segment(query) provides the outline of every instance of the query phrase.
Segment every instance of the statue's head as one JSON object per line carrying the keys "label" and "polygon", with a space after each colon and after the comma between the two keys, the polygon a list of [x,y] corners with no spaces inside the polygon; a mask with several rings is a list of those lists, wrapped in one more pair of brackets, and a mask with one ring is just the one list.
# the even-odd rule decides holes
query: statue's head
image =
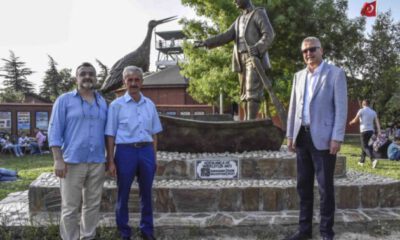
{"label": "statue's head", "polygon": [[148,25],[148,27],[152,29],[153,28],[157,26],[158,25],[172,21],[177,19],[177,16],[171,16],[173,17],[164,18],[166,19],[156,20],[151,20]]}
{"label": "statue's head", "polygon": [[251,2],[251,0],[234,0],[234,2],[237,7],[237,8],[241,9],[245,9],[249,7],[249,5],[253,4]]}

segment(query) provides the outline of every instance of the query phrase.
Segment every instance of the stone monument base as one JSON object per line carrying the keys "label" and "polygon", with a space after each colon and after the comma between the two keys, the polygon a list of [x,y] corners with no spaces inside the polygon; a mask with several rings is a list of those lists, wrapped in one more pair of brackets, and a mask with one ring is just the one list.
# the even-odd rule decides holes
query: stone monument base
{"label": "stone monument base", "polygon": [[[215,239],[224,240],[281,239],[297,229],[298,219],[298,211],[293,211],[261,212],[214,212],[192,213],[154,213],[155,230],[157,239],[174,240],[196,240]],[[366,239],[370,240],[393,239],[400,239],[400,208],[375,208],[371,209],[340,209],[336,211],[335,224],[336,239]],[[59,221],[59,212],[41,213],[29,219],[28,191],[11,194],[0,202],[0,227],[7,228],[15,228],[27,226],[42,227],[58,225]],[[111,231],[115,231],[115,213],[101,213],[101,219],[99,223],[99,228],[111,228]],[[139,231],[137,227],[140,217],[138,213],[130,213],[130,223],[134,228],[134,237],[138,237]],[[317,210],[314,220],[314,239],[319,239],[318,226],[319,218]]]}
{"label": "stone monument base", "polygon": [[[155,230],[159,239],[280,239],[296,230],[298,224],[299,202],[296,186],[296,159],[294,154],[287,152],[283,146],[280,151],[258,151],[238,153],[191,153],[157,152],[158,168],[153,186],[153,201]],[[398,235],[387,239],[400,239],[400,181],[386,177],[346,170],[346,158],[339,156],[336,161],[335,178],[335,187],[336,213],[334,230],[338,233],[336,239],[385,239],[386,237],[371,238],[367,235],[398,231]],[[0,202],[0,221],[3,227],[33,226],[40,227],[59,224],[61,199],[58,179],[51,173],[44,173],[30,184],[29,191],[13,193]],[[101,207],[101,220],[98,226],[116,231],[114,210],[117,193],[115,181],[107,180],[104,185]],[[138,185],[134,183],[131,189],[129,208],[131,225],[137,228],[139,219],[139,196]],[[318,237],[319,207],[319,199],[317,183],[315,181],[314,194],[314,226],[315,236]],[[214,173],[222,179],[207,179]],[[361,233],[365,235],[349,237],[352,233]]]}

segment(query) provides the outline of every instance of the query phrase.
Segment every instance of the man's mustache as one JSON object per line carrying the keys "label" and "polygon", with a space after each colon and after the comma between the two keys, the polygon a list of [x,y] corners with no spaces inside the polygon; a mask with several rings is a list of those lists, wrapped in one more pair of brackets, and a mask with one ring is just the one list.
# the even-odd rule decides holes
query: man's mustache
{"label": "man's mustache", "polygon": [[93,81],[94,80],[90,78],[86,78],[81,81],[83,82],[88,82],[92,83]]}

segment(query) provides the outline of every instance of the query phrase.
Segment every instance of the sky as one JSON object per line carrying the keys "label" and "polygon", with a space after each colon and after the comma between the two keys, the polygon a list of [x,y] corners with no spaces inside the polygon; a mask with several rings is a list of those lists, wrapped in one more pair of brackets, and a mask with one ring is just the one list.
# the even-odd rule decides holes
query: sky
{"label": "sky", "polygon": [[[179,0],[40,0],[0,0],[0,58],[8,58],[10,49],[36,73],[27,78],[35,84],[36,90],[40,86],[45,72],[48,67],[48,55],[52,56],[58,64],[58,68],[70,68],[74,70],[80,63],[87,61],[95,64],[96,57],[109,67],[126,54],[136,49],[142,42],[146,34],[148,21],[177,15],[179,17],[194,18],[195,14],[192,9],[182,6]],[[400,0],[378,0],[378,13],[391,9],[395,21],[400,21]],[[352,18],[360,16],[360,11],[365,0],[349,0],[349,7],[348,16]],[[182,29],[176,20],[157,27],[156,31],[164,31]],[[153,45],[152,47],[150,70],[155,70],[156,52]],[[369,27],[373,24],[375,18],[368,18],[367,23]],[[3,81],[0,77],[0,89]],[[1,60],[0,66],[4,64]],[[154,35],[152,43],[154,45]]]}

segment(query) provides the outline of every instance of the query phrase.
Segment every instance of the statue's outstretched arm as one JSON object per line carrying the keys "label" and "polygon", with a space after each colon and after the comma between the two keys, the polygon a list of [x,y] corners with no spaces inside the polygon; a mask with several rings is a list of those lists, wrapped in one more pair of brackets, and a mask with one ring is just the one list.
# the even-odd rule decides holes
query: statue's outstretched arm
{"label": "statue's outstretched arm", "polygon": [[204,46],[208,48],[213,48],[224,45],[235,39],[235,23],[233,23],[226,32],[219,34],[215,36],[211,37],[204,41]]}

